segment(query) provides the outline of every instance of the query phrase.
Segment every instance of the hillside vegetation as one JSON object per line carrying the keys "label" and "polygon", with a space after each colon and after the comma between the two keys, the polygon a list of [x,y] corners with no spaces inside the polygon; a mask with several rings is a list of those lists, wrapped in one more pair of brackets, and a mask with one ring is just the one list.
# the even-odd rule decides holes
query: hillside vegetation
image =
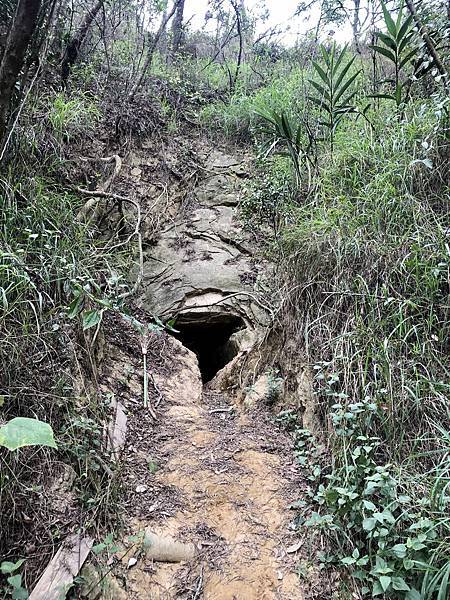
{"label": "hillside vegetation", "polygon": [[[143,254],[141,224],[151,214],[152,237],[156,239],[168,214],[168,204],[147,205],[145,192],[138,198],[115,186],[123,157],[144,144],[153,160],[155,190],[170,199],[170,190],[190,185],[169,158],[178,152],[180,163],[189,155],[190,139],[208,138],[220,146],[235,146],[255,155],[255,167],[239,207],[240,218],[261,254],[275,265],[267,296],[274,310],[271,328],[283,347],[270,367],[288,386],[297,374],[288,365],[301,363],[311,373],[314,401],[314,426],[308,429],[303,421],[304,408],[277,411],[273,418],[294,437],[296,460],[304,467],[308,496],[296,503],[293,525],[308,541],[310,558],[298,565],[299,578],[306,578],[311,565],[340,576],[336,597],[444,600],[450,596],[450,349],[449,94],[449,31],[444,2],[369,3],[366,29],[358,22],[353,41],[341,46],[327,36],[326,25],[351,19],[356,9],[319,2],[323,25],[290,47],[276,42],[275,31],[258,40],[260,14],[241,0],[208,3],[215,30],[197,31],[186,19],[184,2],[75,2],[73,7],[59,0],[16,0],[0,3],[0,394],[0,597],[26,598],[52,554],[52,547],[69,532],[69,519],[100,535],[121,525],[114,501],[121,491],[121,468],[112,462],[104,445],[102,429],[110,408],[98,385],[97,362],[104,315],[119,314],[139,328],[133,303]],[[54,506],[49,482],[68,473],[73,482],[68,512]],[[156,328],[173,327],[154,315]]]}

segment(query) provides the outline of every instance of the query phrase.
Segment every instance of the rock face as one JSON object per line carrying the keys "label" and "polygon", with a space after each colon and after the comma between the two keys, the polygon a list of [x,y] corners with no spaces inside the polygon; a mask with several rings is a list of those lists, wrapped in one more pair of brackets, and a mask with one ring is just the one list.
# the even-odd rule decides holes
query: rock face
{"label": "rock face", "polygon": [[191,206],[180,213],[163,231],[156,246],[146,255],[144,265],[143,292],[140,299],[141,306],[164,319],[196,314],[201,319],[216,314],[230,313],[240,316],[248,325],[264,318],[257,300],[258,268],[252,257],[250,241],[237,222],[236,207],[239,202],[242,185],[242,177],[246,172],[245,160],[214,150],[206,160],[206,175],[196,188]]}

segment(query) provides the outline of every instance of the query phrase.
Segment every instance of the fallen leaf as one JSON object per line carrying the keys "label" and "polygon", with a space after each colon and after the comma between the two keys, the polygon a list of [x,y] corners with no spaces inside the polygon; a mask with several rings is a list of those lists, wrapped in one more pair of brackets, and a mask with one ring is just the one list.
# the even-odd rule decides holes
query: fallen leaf
{"label": "fallen leaf", "polygon": [[298,551],[302,545],[302,542],[300,541],[290,546],[286,549],[286,552],[289,554],[294,553]]}
{"label": "fallen leaf", "polygon": [[133,557],[129,559],[128,562],[127,568],[130,568],[137,564],[137,562],[138,562],[136,558]]}

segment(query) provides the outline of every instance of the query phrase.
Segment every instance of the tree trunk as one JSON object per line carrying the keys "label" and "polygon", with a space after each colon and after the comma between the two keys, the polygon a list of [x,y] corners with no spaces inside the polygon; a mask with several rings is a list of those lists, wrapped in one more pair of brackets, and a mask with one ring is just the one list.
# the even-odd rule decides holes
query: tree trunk
{"label": "tree trunk", "polygon": [[244,37],[242,17],[242,11],[243,5],[242,0],[239,7],[236,0],[231,0],[232,5],[235,12],[236,18],[236,25],[239,41],[239,48],[236,67],[235,73],[233,77],[230,76],[230,91],[232,94],[235,92],[236,86],[241,68],[243,60],[244,52]]}
{"label": "tree trunk", "polygon": [[352,29],[354,46],[356,51],[360,54],[361,52],[359,43],[360,27],[360,0],[354,0],[354,11],[352,23]]}
{"label": "tree trunk", "polygon": [[105,0],[98,0],[94,6],[87,12],[78,30],[66,46],[61,66],[61,75],[63,83],[66,83],[70,75],[72,69],[77,60],[81,46],[89,30],[92,23],[103,6]]}
{"label": "tree trunk", "polygon": [[19,0],[9,34],[6,43],[5,48],[0,66],[0,141],[2,142],[5,134],[9,110],[10,109],[15,86],[23,66],[29,44],[35,30],[41,5],[41,0]]}
{"label": "tree trunk", "polygon": [[414,4],[412,0],[406,0],[406,4],[410,12],[422,38],[426,46],[429,53],[433,59],[435,65],[439,71],[441,75],[445,78],[444,82],[448,84],[447,77],[448,79],[449,74],[430,37],[426,27],[422,22],[418,14]]}
{"label": "tree trunk", "polygon": [[172,29],[172,42],[171,51],[172,55],[176,55],[180,48],[182,42],[183,34],[183,24],[184,14],[185,0],[180,0],[177,6],[173,22]]}
{"label": "tree trunk", "polygon": [[140,76],[131,91],[128,97],[128,101],[132,102],[136,94],[140,88],[152,63],[154,53],[158,45],[158,43],[166,29],[168,23],[175,13],[179,3],[185,0],[175,0],[171,10],[169,14],[164,13],[160,26],[154,37],[154,38],[149,47],[145,63]]}

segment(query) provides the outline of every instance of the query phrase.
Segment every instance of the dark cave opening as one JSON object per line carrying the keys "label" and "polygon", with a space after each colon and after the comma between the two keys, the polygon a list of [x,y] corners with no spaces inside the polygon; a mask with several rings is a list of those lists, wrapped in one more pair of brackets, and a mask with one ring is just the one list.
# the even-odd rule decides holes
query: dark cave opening
{"label": "dark cave opening", "polygon": [[175,328],[178,332],[173,335],[185,346],[196,354],[198,360],[203,382],[207,384],[215,375],[221,369],[237,355],[238,351],[237,345],[229,338],[236,332],[246,327],[242,317],[229,314],[201,314],[191,313],[178,319]]}

